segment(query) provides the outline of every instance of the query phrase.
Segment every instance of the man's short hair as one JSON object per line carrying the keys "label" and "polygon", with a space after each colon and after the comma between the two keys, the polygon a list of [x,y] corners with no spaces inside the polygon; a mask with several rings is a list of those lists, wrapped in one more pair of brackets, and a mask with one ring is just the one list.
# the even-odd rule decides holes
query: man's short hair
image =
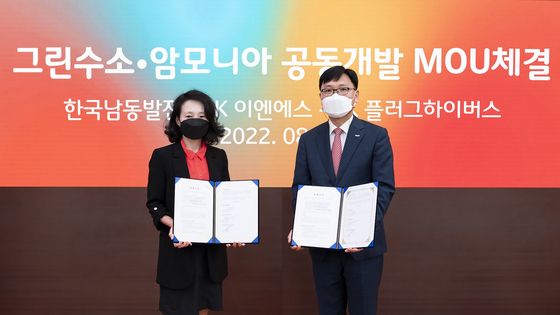
{"label": "man's short hair", "polygon": [[335,66],[328,69],[320,76],[319,83],[319,89],[325,83],[339,80],[343,74],[347,74],[355,88],[358,89],[358,79],[357,75],[355,71],[351,69],[347,69],[342,66]]}

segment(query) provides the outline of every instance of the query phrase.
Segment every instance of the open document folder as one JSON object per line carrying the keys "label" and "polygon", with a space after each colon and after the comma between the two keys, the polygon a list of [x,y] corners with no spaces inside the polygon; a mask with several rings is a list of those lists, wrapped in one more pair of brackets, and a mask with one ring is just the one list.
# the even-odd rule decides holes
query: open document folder
{"label": "open document folder", "polygon": [[311,247],[339,249],[370,247],[374,247],[374,235],[375,229],[378,182],[344,188],[301,185],[298,189],[292,236],[292,245],[296,245]]}
{"label": "open document folder", "polygon": [[235,242],[250,243],[259,243],[259,180],[227,181],[216,182],[183,178],[175,178],[175,205],[173,225],[174,241],[187,241],[193,243],[231,243]]}

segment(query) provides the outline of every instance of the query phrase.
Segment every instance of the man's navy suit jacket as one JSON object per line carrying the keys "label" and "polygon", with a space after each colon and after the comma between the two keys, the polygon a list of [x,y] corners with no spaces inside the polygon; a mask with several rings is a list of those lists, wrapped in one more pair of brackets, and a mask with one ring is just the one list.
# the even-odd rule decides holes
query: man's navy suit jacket
{"label": "man's navy suit jacket", "polygon": [[[298,185],[306,185],[340,187],[346,187],[374,182],[378,182],[378,196],[376,214],[376,229],[373,248],[367,248],[351,255],[358,260],[384,254],[387,249],[383,224],[383,220],[395,190],[393,163],[393,154],[387,130],[381,127],[354,117],[349,128],[339,166],[338,176],[335,177],[330,145],[329,125],[328,121],[303,134],[300,138],[298,147],[292,188],[294,210],[297,196]],[[314,258],[322,260],[329,249],[309,248],[310,253]]]}

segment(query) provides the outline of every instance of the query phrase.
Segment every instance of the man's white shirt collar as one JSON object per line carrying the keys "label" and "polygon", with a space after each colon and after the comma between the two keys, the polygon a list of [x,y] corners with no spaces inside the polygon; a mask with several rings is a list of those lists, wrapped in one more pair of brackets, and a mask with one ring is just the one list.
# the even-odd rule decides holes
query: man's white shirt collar
{"label": "man's white shirt collar", "polygon": [[[349,128],[354,116],[355,115],[351,115],[349,119],[339,127],[340,128],[342,129],[345,134],[348,134]],[[329,134],[333,133],[334,129],[338,128],[337,127],[333,124],[331,120],[330,119],[328,120],[329,124]]]}
{"label": "man's white shirt collar", "polygon": [[[340,134],[341,146],[342,144],[342,150],[344,150],[345,143],[347,138],[348,131],[353,119],[354,114],[353,116],[352,114],[351,116],[346,122],[342,124],[339,128],[340,128],[344,131]],[[328,123],[329,121],[329,128],[330,130],[329,137],[330,144],[331,150],[333,145],[335,136],[334,129],[338,128],[333,124],[331,120],[329,118]]]}

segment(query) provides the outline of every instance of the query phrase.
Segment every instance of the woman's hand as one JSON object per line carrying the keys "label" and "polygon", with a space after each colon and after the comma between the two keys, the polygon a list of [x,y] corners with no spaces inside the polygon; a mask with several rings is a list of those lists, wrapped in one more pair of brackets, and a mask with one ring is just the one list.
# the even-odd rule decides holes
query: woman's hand
{"label": "woman's hand", "polygon": [[[160,219],[160,223],[161,222],[170,228],[168,235],[172,242],[173,242],[174,239],[173,228],[173,220],[174,219],[169,216],[165,215]],[[176,243],[174,241],[173,246],[177,248],[182,248],[193,245],[191,244],[193,243],[182,241]]]}
{"label": "woman's hand", "polygon": [[245,243],[239,242],[233,242],[233,244],[227,244],[226,245],[227,247],[231,247],[233,245],[234,249],[236,247],[244,247],[245,245]]}
{"label": "woman's hand", "polygon": [[[179,248],[184,248],[188,246],[192,246],[192,243],[184,241],[180,241],[178,242],[173,242],[174,247]],[[170,229],[169,236],[172,241],[174,240],[173,227],[170,227]]]}

